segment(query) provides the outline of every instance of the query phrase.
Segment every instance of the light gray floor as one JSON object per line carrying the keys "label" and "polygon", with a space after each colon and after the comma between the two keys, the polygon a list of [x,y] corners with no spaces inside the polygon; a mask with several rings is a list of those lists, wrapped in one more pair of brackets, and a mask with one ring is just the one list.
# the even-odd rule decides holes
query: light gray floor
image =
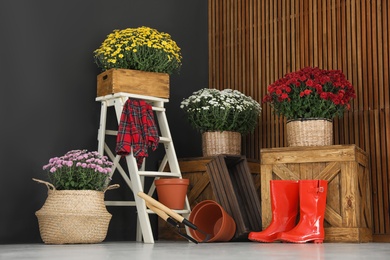
{"label": "light gray floor", "polygon": [[139,242],[105,242],[97,244],[67,245],[25,244],[20,244],[0,245],[0,260],[27,259],[37,259],[41,260],[52,259],[75,259],[92,260],[113,259],[117,260],[126,259],[132,260],[139,259],[145,260],[150,259],[158,260],[167,259],[193,260],[197,259],[220,259],[227,260],[231,259],[246,260],[254,259],[258,260],[263,259],[269,260],[276,259],[308,259],[312,260],[327,259],[341,259],[345,260],[354,259],[390,259],[390,243],[335,243],[313,244],[270,243],[268,244],[252,242],[235,242],[195,244],[188,242],[156,241],[155,244],[146,244]]}

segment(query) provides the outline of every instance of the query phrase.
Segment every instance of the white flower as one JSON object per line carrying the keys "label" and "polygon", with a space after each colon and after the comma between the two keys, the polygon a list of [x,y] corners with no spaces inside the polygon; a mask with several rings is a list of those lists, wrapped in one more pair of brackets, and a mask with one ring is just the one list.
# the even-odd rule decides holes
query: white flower
{"label": "white flower", "polygon": [[192,95],[182,101],[180,107],[188,116],[189,121],[195,128],[201,132],[208,131],[237,131],[243,134],[253,131],[258,122],[258,118],[261,112],[261,105],[250,97],[245,95],[237,90],[227,89],[221,90],[205,88],[194,92],[193,91]]}

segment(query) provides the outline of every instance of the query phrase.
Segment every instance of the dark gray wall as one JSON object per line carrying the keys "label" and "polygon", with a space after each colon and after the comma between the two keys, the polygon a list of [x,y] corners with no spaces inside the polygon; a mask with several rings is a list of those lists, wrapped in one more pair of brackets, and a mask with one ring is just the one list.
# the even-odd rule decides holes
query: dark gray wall
{"label": "dark gray wall", "polygon": [[[39,233],[37,220],[34,214],[43,204],[48,193],[45,186],[32,181],[33,177],[42,179],[46,177],[42,167],[52,156],[59,156],[72,149],[97,150],[97,131],[99,122],[100,104],[95,101],[96,91],[96,77],[100,72],[93,62],[93,52],[113,29],[123,29],[128,27],[149,26],[170,34],[182,49],[183,65],[180,75],[172,75],[171,80],[170,101],[167,105],[167,114],[178,158],[201,156],[200,136],[187,123],[179,106],[181,100],[196,90],[207,86],[208,78],[207,21],[207,1],[163,0],[73,0],[63,1],[41,0],[1,0],[0,5],[0,72],[1,80],[0,175],[0,243],[42,243]],[[108,233],[107,240],[135,240],[135,214],[132,210],[115,207],[108,207],[113,216]],[[148,165],[155,165],[158,160],[158,153],[152,155]],[[120,191],[108,191],[113,194]]]}

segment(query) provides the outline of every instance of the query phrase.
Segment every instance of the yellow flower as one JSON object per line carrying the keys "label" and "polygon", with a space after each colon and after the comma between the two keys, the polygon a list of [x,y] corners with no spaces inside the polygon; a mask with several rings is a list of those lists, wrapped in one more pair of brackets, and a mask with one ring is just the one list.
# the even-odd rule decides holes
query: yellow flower
{"label": "yellow flower", "polygon": [[[99,48],[94,51],[94,55],[95,63],[103,70],[107,70],[111,68],[116,68],[135,69],[147,71],[160,72],[171,74],[180,70],[182,57],[180,52],[181,50],[169,34],[159,32],[155,29],[143,26],[138,28],[128,28],[121,30],[115,30],[107,36]],[[131,53],[138,53],[137,56],[132,56]]]}

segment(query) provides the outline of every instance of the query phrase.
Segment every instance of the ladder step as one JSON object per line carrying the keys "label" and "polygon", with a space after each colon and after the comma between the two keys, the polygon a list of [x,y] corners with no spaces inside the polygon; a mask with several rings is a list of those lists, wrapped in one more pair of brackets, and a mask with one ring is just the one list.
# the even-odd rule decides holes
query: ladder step
{"label": "ladder step", "polygon": [[160,137],[160,143],[168,143],[172,142],[172,139],[170,138],[164,137]]}
{"label": "ladder step", "polygon": [[[164,137],[160,136],[160,143],[168,143],[172,142],[172,139],[167,137]],[[117,136],[118,132],[119,131],[113,130],[107,130],[105,131],[106,135]]]}
{"label": "ladder step", "polygon": [[153,111],[160,112],[164,112],[167,110],[165,108],[161,107],[154,107],[153,105],[152,109]]}
{"label": "ladder step", "polygon": [[138,174],[141,176],[158,177],[181,177],[181,173],[166,172],[154,171],[138,171]]}
{"label": "ladder step", "polygon": [[136,206],[136,205],[135,201],[105,201],[105,205],[108,206]]}
{"label": "ladder step", "polygon": [[154,102],[162,102],[166,103],[170,100],[168,99],[155,97],[129,93],[123,92],[117,92],[119,93],[110,94],[103,96],[98,97],[94,100],[99,101],[108,100],[125,97],[130,98],[142,99],[142,100]]}
{"label": "ladder step", "polygon": [[115,136],[117,135],[118,131],[112,130],[107,130],[105,131],[106,135],[110,135]]}

